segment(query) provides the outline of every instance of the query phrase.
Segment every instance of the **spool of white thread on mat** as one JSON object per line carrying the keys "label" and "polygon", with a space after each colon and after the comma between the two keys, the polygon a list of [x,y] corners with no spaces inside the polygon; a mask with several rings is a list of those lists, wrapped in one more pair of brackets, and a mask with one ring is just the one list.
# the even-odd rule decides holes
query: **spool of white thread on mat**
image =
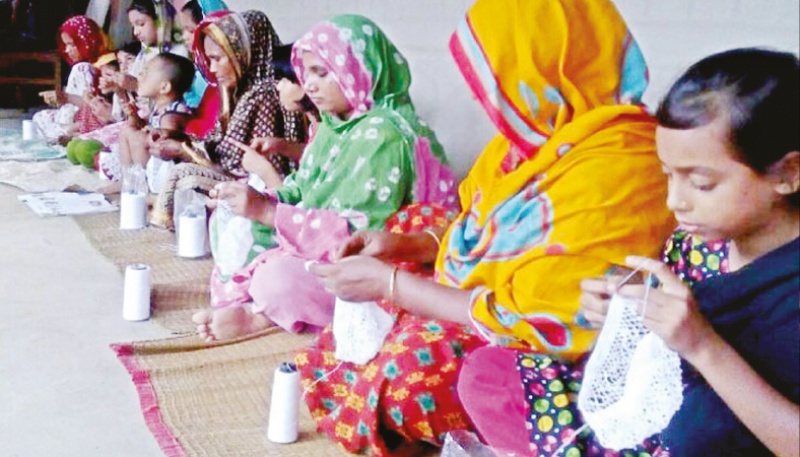
{"label": "spool of white thread on mat", "polygon": [[22,139],[25,141],[31,141],[36,139],[37,137],[36,127],[32,120],[22,120]]}
{"label": "spool of white thread on mat", "polygon": [[151,270],[149,266],[144,264],[132,264],[127,266],[124,279],[123,314],[124,319],[130,321],[140,321],[149,319],[151,314],[150,304],[151,294]]}
{"label": "spool of white thread on mat", "polygon": [[126,230],[133,229],[141,229],[146,226],[147,208],[146,198],[144,193],[139,193],[123,192],[120,196],[120,229]]}
{"label": "spool of white thread on mat", "polygon": [[284,362],[276,369],[273,383],[268,425],[267,438],[272,442],[282,444],[294,443],[298,438],[299,418],[298,414],[300,395],[300,380],[298,371],[294,364]]}
{"label": "spool of white thread on mat", "polygon": [[180,216],[178,226],[178,243],[177,256],[187,258],[199,258],[204,257],[208,254],[207,229],[206,218],[204,214],[186,214]]}

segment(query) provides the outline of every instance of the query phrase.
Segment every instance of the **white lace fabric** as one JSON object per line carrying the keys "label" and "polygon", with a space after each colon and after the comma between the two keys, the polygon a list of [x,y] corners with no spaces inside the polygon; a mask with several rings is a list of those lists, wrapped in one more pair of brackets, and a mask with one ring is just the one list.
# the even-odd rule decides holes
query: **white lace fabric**
{"label": "white lace fabric", "polygon": [[358,303],[350,302],[336,298],[333,321],[333,333],[336,345],[335,354],[335,359],[363,365],[367,363],[377,355],[394,323],[393,317],[374,302]]}
{"label": "white lace fabric", "polygon": [[657,336],[644,327],[641,316],[637,312],[640,301],[615,295],[611,301],[605,323],[585,370],[583,382],[578,400],[578,406],[586,422],[595,433],[598,440],[604,447],[616,450],[632,448],[665,428],[679,408],[683,400],[680,357]]}

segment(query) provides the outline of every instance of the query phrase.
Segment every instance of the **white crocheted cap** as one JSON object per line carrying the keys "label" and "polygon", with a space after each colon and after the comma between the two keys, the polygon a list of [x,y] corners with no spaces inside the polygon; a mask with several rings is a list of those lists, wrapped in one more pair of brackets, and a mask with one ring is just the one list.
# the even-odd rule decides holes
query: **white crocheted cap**
{"label": "white crocheted cap", "polygon": [[578,407],[588,425],[595,433],[600,444],[607,448],[617,450],[635,447],[646,439],[663,430],[680,407],[683,398],[680,359],[659,337],[645,328],[637,311],[640,301],[615,295],[611,301],[605,323],[585,370],[583,382],[578,400]]}

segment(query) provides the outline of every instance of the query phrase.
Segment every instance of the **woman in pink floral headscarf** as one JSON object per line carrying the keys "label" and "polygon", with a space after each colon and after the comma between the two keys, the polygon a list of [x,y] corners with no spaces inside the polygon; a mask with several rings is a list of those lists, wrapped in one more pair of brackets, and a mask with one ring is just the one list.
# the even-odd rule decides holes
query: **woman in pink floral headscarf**
{"label": "woman in pink floral headscarf", "polygon": [[253,247],[234,260],[229,249],[215,250],[216,266],[211,279],[211,310],[198,313],[195,317],[200,335],[208,340],[232,338],[257,330],[271,322],[296,333],[307,327],[323,327],[332,321],[334,296],[324,290],[318,280],[303,268],[306,261],[330,262],[335,251],[356,229],[383,229],[386,221],[402,207],[413,202],[437,204],[444,207],[456,205],[454,176],[433,133],[417,116],[409,95],[411,73],[407,62],[376,24],[362,16],[342,15],[320,23],[294,44],[292,64],[304,89],[321,113],[319,128],[304,153],[298,169],[283,182],[283,186],[268,195],[261,195],[240,183],[224,183],[211,193],[212,198],[229,202],[235,212],[252,220]]}

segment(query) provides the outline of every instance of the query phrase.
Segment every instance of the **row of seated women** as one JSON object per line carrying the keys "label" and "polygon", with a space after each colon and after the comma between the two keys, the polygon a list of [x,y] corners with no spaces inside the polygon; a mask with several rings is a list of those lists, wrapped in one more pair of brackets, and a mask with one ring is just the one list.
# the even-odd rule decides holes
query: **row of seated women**
{"label": "row of seated women", "polygon": [[[797,56],[752,48],[713,55],[690,68],[670,89],[654,117],[639,102],[648,82],[643,54],[610,1],[561,1],[477,0],[452,37],[449,47],[474,96],[498,130],[458,187],[433,132],[416,115],[408,91],[412,76],[406,59],[375,23],[361,16],[341,15],[319,23],[293,45],[290,62],[301,88],[278,105],[273,57],[280,42],[262,12],[207,14],[193,33],[195,59],[205,78],[218,88],[222,101],[216,126],[205,139],[165,140],[153,148],[157,156],[180,159],[153,209],[162,226],[171,220],[176,189],[192,189],[209,193],[215,216],[223,208],[245,221],[244,255],[230,263],[225,246],[216,248],[209,309],[194,316],[200,337],[210,341],[239,337],[275,324],[289,331],[319,331],[319,339],[296,355],[308,406],[321,431],[349,451],[377,455],[413,455],[440,444],[449,430],[475,430],[487,444],[521,455],[614,455],[707,456],[798,455],[800,448],[800,246]],[[576,404],[586,359],[616,295],[644,301],[642,323],[683,358],[683,403],[664,430],[630,449],[611,451],[585,428]],[[394,322],[372,359],[362,364],[337,360],[337,344],[331,326],[336,298],[352,302],[378,302]],[[308,96],[319,114],[300,157],[288,126],[301,96]],[[657,278],[657,284],[622,285],[614,266],[645,270]],[[259,191],[245,182],[249,173],[259,174],[268,185]],[[270,176],[286,174],[277,184]]]}

